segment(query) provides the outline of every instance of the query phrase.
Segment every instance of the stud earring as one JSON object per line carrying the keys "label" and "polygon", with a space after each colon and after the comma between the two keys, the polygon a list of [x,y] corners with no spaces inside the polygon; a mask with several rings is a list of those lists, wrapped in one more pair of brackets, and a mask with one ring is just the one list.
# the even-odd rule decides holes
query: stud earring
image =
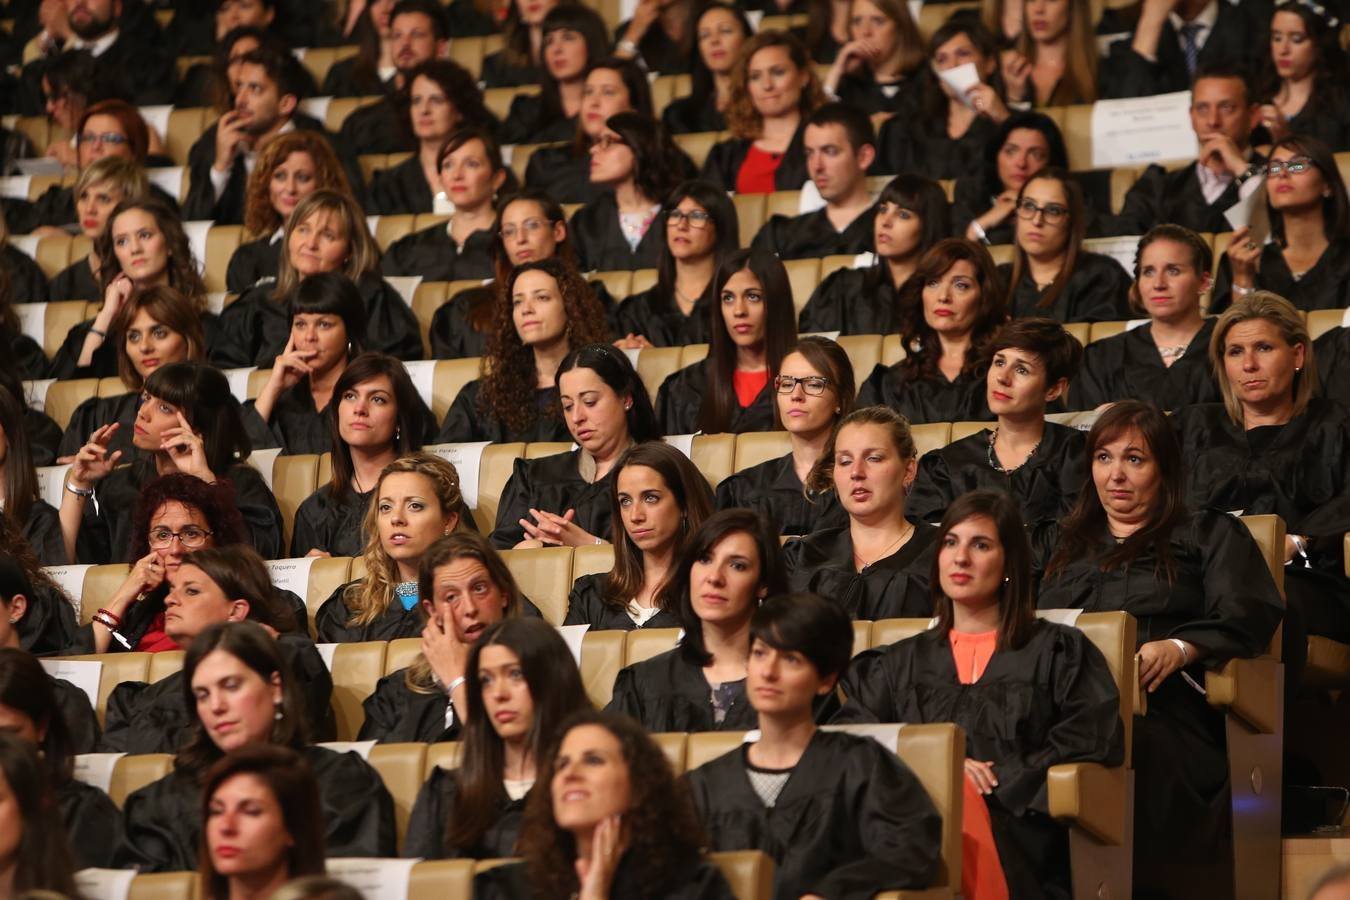
{"label": "stud earring", "polygon": [[281,703],[277,702],[274,706],[274,720],[279,721],[283,720],[284,716],[283,708]]}

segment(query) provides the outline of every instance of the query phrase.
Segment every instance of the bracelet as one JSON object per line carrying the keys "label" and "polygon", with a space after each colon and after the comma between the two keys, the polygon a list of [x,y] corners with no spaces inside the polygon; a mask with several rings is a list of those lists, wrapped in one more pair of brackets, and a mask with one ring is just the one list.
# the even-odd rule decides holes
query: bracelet
{"label": "bracelet", "polygon": [[122,623],[121,617],[104,608],[99,608],[97,611],[98,615],[104,616],[111,620],[119,628]]}
{"label": "bracelet", "polygon": [[975,232],[979,241],[985,246],[989,246],[991,243],[984,228],[982,226],[977,220],[972,220],[971,227]]}
{"label": "bracelet", "polygon": [[99,329],[92,325],[89,327],[89,331],[93,334],[100,336],[102,338],[106,339],[107,335],[105,331]]}
{"label": "bracelet", "polygon": [[597,537],[595,540],[595,545],[600,545],[604,544],[604,542],[603,538]]}
{"label": "bracelet", "polygon": [[628,53],[636,56],[639,52],[639,48],[634,42],[625,38],[616,43],[615,48],[616,52]]}
{"label": "bracelet", "polygon": [[109,629],[109,631],[116,631],[118,624],[106,615],[103,610],[101,610],[92,617],[92,621],[102,625]]}
{"label": "bracelet", "polygon": [[1294,544],[1298,555],[1305,560],[1309,559],[1307,551],[1308,547],[1306,539],[1298,534],[1291,534],[1290,539]]}
{"label": "bracelet", "polygon": [[95,492],[93,488],[81,488],[77,487],[70,482],[66,482],[64,486],[66,491],[70,493],[85,499],[89,499],[93,497]]}
{"label": "bracelet", "polygon": [[1183,667],[1189,664],[1189,653],[1185,642],[1180,639],[1174,638],[1169,638],[1169,640],[1179,648],[1183,654]]}
{"label": "bracelet", "polygon": [[451,697],[454,691],[464,684],[467,681],[466,676],[459,676],[451,681],[449,685],[445,689],[446,696]]}

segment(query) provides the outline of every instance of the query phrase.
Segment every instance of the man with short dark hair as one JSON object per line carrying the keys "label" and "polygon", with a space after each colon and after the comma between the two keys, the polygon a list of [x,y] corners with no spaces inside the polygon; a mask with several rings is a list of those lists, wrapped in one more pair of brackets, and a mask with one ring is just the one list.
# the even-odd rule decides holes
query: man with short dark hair
{"label": "man with short dark hair", "polygon": [[[126,72],[137,105],[167,104],[172,101],[176,80],[175,59],[158,39],[160,35],[152,19],[144,27],[154,33],[128,33],[120,28],[119,21],[123,11],[123,0],[63,0],[42,6],[39,17],[44,29],[36,39],[46,55],[68,49],[86,49],[104,65]],[[32,61],[25,70],[25,78],[39,79],[45,59]]]}
{"label": "man with short dark hair", "polygon": [[858,253],[871,250],[873,239],[873,201],[866,184],[867,170],[876,157],[874,129],[868,117],[860,111],[842,103],[829,103],[817,110],[808,120],[804,130],[803,143],[808,174],[826,204],[823,208],[794,217],[775,215],[760,229],[752,244],[752,248],[774,251],[783,259]]}

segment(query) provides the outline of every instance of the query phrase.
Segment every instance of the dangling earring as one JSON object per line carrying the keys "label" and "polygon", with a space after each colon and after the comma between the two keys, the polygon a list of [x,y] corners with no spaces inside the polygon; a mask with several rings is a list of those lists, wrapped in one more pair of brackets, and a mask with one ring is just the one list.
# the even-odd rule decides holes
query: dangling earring
{"label": "dangling earring", "polygon": [[396,427],[395,433],[392,440],[396,443],[400,440],[401,434],[401,427]]}
{"label": "dangling earring", "polygon": [[284,717],[283,707],[281,702],[276,702],[274,705],[274,721],[282,721]]}

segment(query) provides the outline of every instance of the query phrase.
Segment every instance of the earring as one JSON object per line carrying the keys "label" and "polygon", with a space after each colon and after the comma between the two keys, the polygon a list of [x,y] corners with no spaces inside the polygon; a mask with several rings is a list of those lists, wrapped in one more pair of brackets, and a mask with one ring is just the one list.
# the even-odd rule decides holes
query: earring
{"label": "earring", "polygon": [[1296,374],[1301,372],[1301,367],[1297,366],[1296,365],[1295,370]]}
{"label": "earring", "polygon": [[625,406],[625,411],[631,411],[632,407],[632,404],[630,400]]}
{"label": "earring", "polygon": [[279,721],[283,720],[284,716],[283,708],[281,702],[275,703],[274,716],[274,721]]}
{"label": "earring", "polygon": [[396,443],[400,440],[401,434],[401,427],[396,427],[395,433],[393,437],[394,442]]}
{"label": "earring", "polygon": [[13,625],[17,623],[18,619],[14,617],[12,617],[8,619],[9,624]]}
{"label": "earring", "polygon": [[1006,583],[1010,583],[1010,576],[1005,576],[1004,580],[1003,578],[1003,583],[1008,584]]}

